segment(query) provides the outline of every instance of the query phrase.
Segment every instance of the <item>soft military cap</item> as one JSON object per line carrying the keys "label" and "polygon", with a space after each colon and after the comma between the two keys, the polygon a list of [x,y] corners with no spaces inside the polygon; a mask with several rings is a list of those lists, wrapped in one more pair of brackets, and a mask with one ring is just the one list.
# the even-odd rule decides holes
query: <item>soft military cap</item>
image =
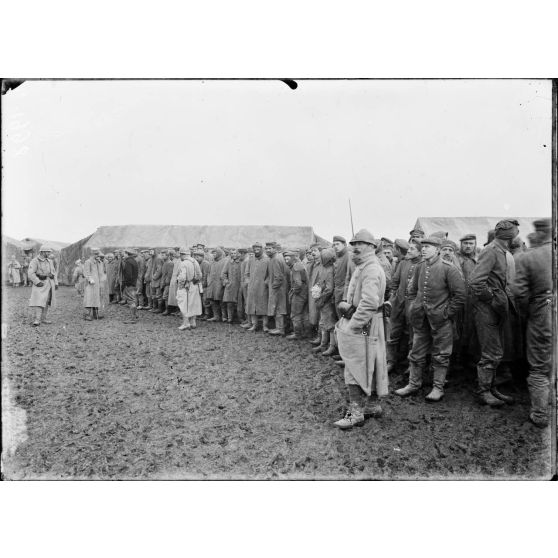
{"label": "soft military cap", "polygon": [[551,219],[548,218],[544,219],[534,220],[533,225],[536,231],[539,231],[546,232],[550,231],[552,227],[551,224]]}
{"label": "soft military cap", "polygon": [[357,242],[363,242],[372,245],[376,247],[379,245],[379,241],[373,237],[372,233],[365,229],[362,229],[356,233],[350,242],[351,246]]}
{"label": "soft military cap", "polygon": [[442,242],[440,238],[436,236],[431,236],[420,240],[421,244],[426,244],[431,245],[436,247],[440,247]]}
{"label": "soft military cap", "polygon": [[53,251],[52,248],[45,244],[40,247],[39,252],[51,252]]}
{"label": "soft military cap", "polygon": [[393,246],[393,241],[385,237],[382,237],[381,239],[381,243],[385,246]]}
{"label": "soft military cap", "polygon": [[406,240],[402,239],[396,239],[394,243],[399,249],[406,251],[409,249],[409,244]]}
{"label": "soft military cap", "polygon": [[190,250],[186,248],[185,249],[184,247],[180,249],[179,253],[181,254],[190,255]]}
{"label": "soft military cap", "polygon": [[276,242],[266,242],[265,246],[268,247],[268,246],[271,247],[275,248],[277,246]]}
{"label": "soft military cap", "polygon": [[262,248],[263,247],[262,243],[258,242],[255,242],[252,246],[252,248],[258,247]]}
{"label": "soft military cap", "polygon": [[419,228],[415,228],[408,233],[411,235],[413,235],[415,233],[419,233],[423,235],[425,234],[423,230]]}
{"label": "soft military cap", "polygon": [[347,243],[345,238],[341,236],[337,235],[336,234],[333,238],[333,242],[341,242],[346,244]]}
{"label": "soft military cap", "polygon": [[296,253],[291,250],[284,250],[282,254],[284,255],[282,256],[287,256],[294,257]]}
{"label": "soft military cap", "polygon": [[460,237],[460,242],[466,241],[468,240],[472,240],[476,241],[477,240],[476,235],[472,233],[467,233],[469,234],[465,234],[461,239]]}
{"label": "soft military cap", "polygon": [[247,248],[239,248],[238,251],[240,253],[247,253],[248,249],[247,251]]}
{"label": "soft military cap", "polygon": [[446,239],[441,243],[441,248],[448,247],[450,247],[452,250],[457,251],[457,246],[452,240]]}

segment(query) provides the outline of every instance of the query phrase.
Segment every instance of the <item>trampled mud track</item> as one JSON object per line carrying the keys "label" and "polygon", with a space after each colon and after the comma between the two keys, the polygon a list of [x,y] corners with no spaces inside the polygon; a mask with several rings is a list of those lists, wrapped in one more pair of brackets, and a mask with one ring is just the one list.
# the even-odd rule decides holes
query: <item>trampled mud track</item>
{"label": "trampled mud track", "polygon": [[[342,372],[331,359],[311,354],[310,344],[248,333],[236,325],[201,323],[196,332],[178,331],[179,319],[143,312],[138,324],[125,325],[129,310],[111,304],[103,321],[85,322],[82,316],[81,300],[69,286],[58,289],[58,304],[51,314],[52,324],[33,329],[27,304],[30,288],[4,289],[3,322],[8,324],[3,349],[3,379],[9,379],[11,401],[26,412],[26,433],[13,455],[4,455],[3,469],[6,479],[201,479],[388,479],[427,478],[547,478],[550,471],[550,430],[538,430],[528,422],[528,396],[525,389],[514,389],[518,404],[499,409],[482,408],[475,400],[473,377],[451,373],[445,397],[439,404],[427,404],[422,395],[403,400],[391,394],[384,402],[384,417],[368,420],[363,427],[342,433],[332,425],[342,414],[347,399]],[[403,384],[404,379],[399,374],[389,380],[391,391]]]}

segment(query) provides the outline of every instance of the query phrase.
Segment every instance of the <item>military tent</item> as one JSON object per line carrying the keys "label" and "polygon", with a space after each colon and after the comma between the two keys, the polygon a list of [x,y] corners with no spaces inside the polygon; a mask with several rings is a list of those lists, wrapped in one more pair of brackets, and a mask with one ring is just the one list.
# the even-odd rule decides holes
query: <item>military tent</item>
{"label": "military tent", "polygon": [[295,248],[307,247],[314,242],[319,242],[324,245],[330,245],[327,241],[316,235],[311,226],[275,226],[267,225],[257,226],[239,225],[207,226],[185,225],[124,225],[120,226],[101,226],[92,235],[66,247],[61,251],[59,281],[69,285],[76,259],[88,257],[91,248],[97,248],[105,252],[126,247],[158,249],[183,246],[189,247],[200,242],[211,249],[218,246],[231,247],[249,247],[255,242],[277,241],[284,247]]}
{"label": "military tent", "polygon": [[425,233],[428,236],[437,231],[443,231],[448,233],[448,238],[456,242],[467,233],[474,233],[477,237],[477,244],[481,247],[486,241],[488,231],[493,229],[500,220],[508,218],[515,218],[519,223],[520,237],[525,241],[527,234],[533,231],[533,221],[539,219],[539,217],[533,217],[529,218],[525,217],[419,217],[412,228],[421,228]]}

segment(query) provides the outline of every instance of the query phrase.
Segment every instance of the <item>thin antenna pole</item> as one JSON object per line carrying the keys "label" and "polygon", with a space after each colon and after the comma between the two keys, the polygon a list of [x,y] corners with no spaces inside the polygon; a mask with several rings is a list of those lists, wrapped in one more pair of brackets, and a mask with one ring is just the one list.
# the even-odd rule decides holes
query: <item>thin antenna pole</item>
{"label": "thin antenna pole", "polygon": [[352,235],[354,238],[354,231],[353,220],[351,203],[350,198],[348,199],[349,203],[350,217],[351,225]]}

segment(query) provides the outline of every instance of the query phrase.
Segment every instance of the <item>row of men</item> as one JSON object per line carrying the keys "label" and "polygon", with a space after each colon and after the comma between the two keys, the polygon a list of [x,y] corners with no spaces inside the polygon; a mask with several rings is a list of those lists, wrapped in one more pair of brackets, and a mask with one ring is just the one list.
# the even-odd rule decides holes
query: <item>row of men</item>
{"label": "row of men", "polygon": [[[481,402],[491,406],[500,406],[513,400],[495,387],[495,373],[504,355],[503,339],[512,317],[524,313],[527,335],[527,357],[530,369],[529,384],[532,401],[548,399],[549,351],[544,349],[552,334],[547,327],[545,335],[529,336],[529,324],[534,314],[523,311],[525,304],[550,304],[552,289],[549,256],[543,266],[540,255],[550,250],[550,221],[536,222],[531,244],[542,244],[541,248],[528,251],[516,262],[510,252],[518,236],[518,222],[506,220],[499,223],[482,252],[477,249],[474,235],[463,236],[459,250],[442,232],[425,239],[422,231],[412,230],[410,240],[380,241],[364,230],[353,238],[351,253],[342,237],[334,236],[332,249],[313,246],[307,251],[281,251],[277,243],[254,244],[251,250],[231,250],[227,256],[218,248],[210,259],[203,250],[195,250],[193,259],[189,250],[181,250],[180,261],[189,259],[195,262],[190,285],[204,300],[204,307],[212,321],[233,321],[235,312],[248,332],[260,328],[273,335],[286,334],[289,320],[292,330],[288,339],[299,339],[318,326],[320,333],[317,350],[332,357],[337,352],[339,325],[346,318],[351,282],[360,277],[357,264],[365,247],[374,254],[368,259],[382,270],[383,291],[376,294],[368,309],[383,313],[381,342],[387,349],[387,366],[392,368],[401,352],[409,357],[409,384],[395,393],[407,397],[420,389],[429,357],[433,374],[433,388],[427,396],[429,402],[442,399],[451,354],[464,346],[474,330],[480,346],[477,373]],[[176,288],[173,276],[178,268],[169,249],[160,253],[129,250],[127,260],[136,260],[138,274],[134,283],[134,301],[127,297],[134,316],[144,288],[152,311],[165,313],[172,304],[171,289]],[[338,348],[345,365],[345,376],[360,385],[355,376],[354,354]],[[531,253],[537,253],[536,264],[547,270],[525,280],[525,264],[533,265]],[[531,412],[532,422],[545,423],[542,403]],[[368,370],[365,391],[369,396],[372,385]],[[409,343],[400,344],[404,331],[408,332]],[[365,296],[369,286],[352,297]],[[376,376],[382,376],[381,357]],[[352,413],[346,421],[352,426]],[[359,314],[368,315],[364,306]],[[358,308],[352,301],[348,308]],[[349,381],[349,391],[356,390]]]}
{"label": "row of men", "polygon": [[26,254],[23,256],[21,264],[16,255],[12,255],[8,261],[7,266],[7,275],[8,281],[13,287],[26,286],[32,285],[28,277],[28,271],[32,256]]}

